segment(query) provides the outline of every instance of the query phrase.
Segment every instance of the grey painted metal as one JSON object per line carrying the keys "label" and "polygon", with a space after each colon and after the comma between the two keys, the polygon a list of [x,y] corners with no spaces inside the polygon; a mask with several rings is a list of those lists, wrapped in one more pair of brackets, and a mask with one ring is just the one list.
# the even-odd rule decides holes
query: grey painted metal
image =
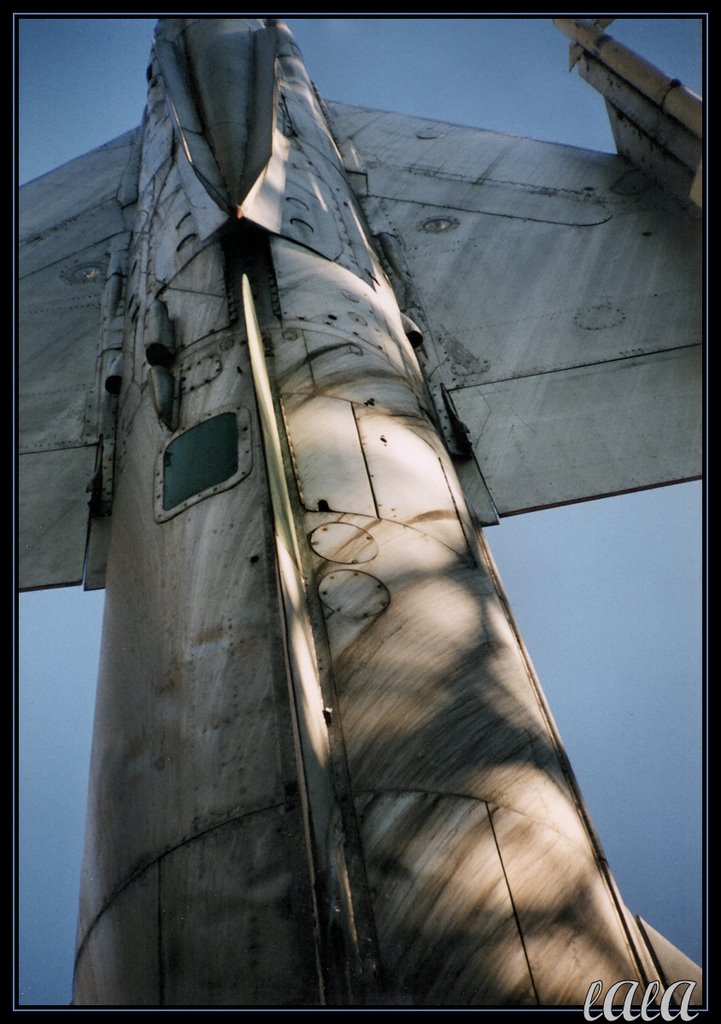
{"label": "grey painted metal", "polygon": [[112,259],[114,240],[127,246],[126,224],[116,195],[121,177],[128,164],[137,133],[132,132],[21,188],[18,216],[19,224],[19,483],[23,514],[21,520],[19,583],[22,589],[78,583],[83,579],[84,551],[88,532],[90,488],[96,461],[95,448],[104,430],[104,392],[102,370],[104,285],[107,276],[120,277],[118,263]]}
{"label": "grey painted metal", "polygon": [[[466,422],[486,481],[501,515],[607,494],[632,490],[701,475],[701,426],[697,410],[701,404],[701,353],[699,345],[681,349],[459,389],[450,393],[462,419]],[[663,453],[663,466],[654,465],[655,453]]]}
{"label": "grey painted metal", "polygon": [[[79,942],[76,1001],[135,1002],[137,974],[153,978],[141,1001],[164,1005],[181,1003],[316,1002],[318,987],[312,942],[313,916],[293,758],[292,726],[284,668],[282,621],[275,581],[275,557],[267,529],[268,508],[257,425],[252,473],[237,484],[160,524],[154,521],[151,482],[157,455],[170,435],[157,417],[147,390],[127,423],[121,418],[121,449],[108,565],[102,684],[97,706]],[[249,368],[237,340],[225,372],[181,403],[181,423],[193,422],[218,403],[252,406]],[[130,895],[157,872],[153,914],[161,927],[134,932],[137,903]],[[117,982],[92,994],[89,980],[110,958],[117,966]],[[142,383],[143,363],[137,358],[137,385]]]}
{"label": "grey painted metal", "polygon": [[372,517],[375,513],[373,493],[366,475],[362,452],[358,448],[358,426],[352,405],[346,401],[334,398],[325,398],[309,407],[305,404],[287,414],[294,463],[298,474],[301,499],[306,508],[318,510],[321,506],[338,512],[360,511]]}
{"label": "grey painted metal", "polygon": [[95,516],[90,518],[85,557],[85,562],[82,583],[85,590],[96,590],[105,588],[105,578],[110,536],[111,521],[109,516]]}
{"label": "grey painted metal", "polygon": [[[623,366],[645,372],[678,355],[668,340],[629,353],[632,337],[613,334],[628,315],[598,250],[584,251],[582,237],[624,218],[662,230],[674,211],[654,194],[629,208],[617,163],[504,140],[390,117],[370,136],[367,112],[336,108],[334,124],[345,119],[350,179],[288,31],[280,24],[173,19],[159,26],[139,163],[134,159],[118,193],[134,204],[123,303],[115,279],[126,274],[111,246],[96,350],[103,382],[116,350],[117,308],[124,306],[122,383],[101,409],[102,441],[94,493],[112,487],[112,514],[92,521],[88,579],[101,581],[104,534],[109,533],[102,666],[96,709],[74,993],[75,1005],[210,1006],[429,1006],[579,1004],[593,979],[647,981],[654,964],[641,933],[619,897],[453,462],[492,516],[489,493],[465,446],[457,404],[475,389],[551,381]],[[483,280],[480,309],[455,290],[461,314],[489,331],[475,351],[443,329],[448,311],[426,272],[429,262],[455,277],[481,225],[510,252],[521,231],[594,269],[574,279],[574,295],[544,299],[549,276],[528,287],[525,311],[508,329],[493,305],[502,274]],[[189,474],[199,488],[174,504],[165,500],[167,459],[190,430],[231,414],[238,428],[237,472],[206,486],[208,473]],[[231,81],[245,80],[246,110],[266,110],[264,131],[232,119],[222,140],[204,50],[209,38],[221,40]],[[237,210],[225,210],[213,169],[235,167],[236,147],[246,147],[255,182]],[[214,127],[205,135],[181,69],[200,77]],[[498,182],[465,180],[470,166],[492,154],[504,171]],[[274,53],[273,108],[249,98],[268,87],[251,79]],[[89,466],[73,466],[58,518],[69,515]],[[500,264],[515,285],[534,280],[528,256]],[[28,453],[33,460],[96,455],[89,446]],[[645,275],[639,273],[637,328],[653,313]],[[592,360],[579,359],[587,334],[614,337]],[[600,200],[577,194],[586,171],[607,188]],[[423,344],[417,351],[406,332],[420,314]],[[693,255],[694,243],[677,220],[678,246]],[[502,212],[517,180],[518,218]],[[662,267],[650,277],[663,293],[673,284]],[[152,379],[161,369],[170,387],[162,402]],[[403,316],[383,261],[412,312]],[[408,179],[406,197],[392,191],[397,170]],[[549,156],[556,185],[544,184]],[[690,271],[678,294],[695,289]],[[680,313],[678,336],[692,330]],[[567,345],[553,336],[562,320]],[[371,231],[388,236],[375,249]]]}
{"label": "grey painted metal", "polygon": [[[474,456],[482,476],[466,471],[468,498],[477,495],[475,510],[481,522],[494,522],[494,507],[500,514],[699,476],[700,470],[701,388],[701,223],[619,158],[472,129],[331,105],[335,136],[352,141],[367,182],[361,203],[373,229],[386,242],[382,247],[408,306],[425,325],[421,357],[441,421],[449,415],[443,392],[450,394],[460,422],[471,428]],[[559,450],[558,423],[548,404],[551,393],[579,411]],[[652,382],[643,414],[630,381],[640,382],[638,363]],[[486,395],[524,395],[521,427],[509,406]],[[439,264],[463,287],[448,289]],[[563,476],[575,459],[579,468],[573,484]],[[586,454],[593,456],[593,470],[580,468]],[[570,436],[574,451],[561,470]],[[544,479],[542,495],[534,481]],[[594,420],[583,410],[598,410]]]}
{"label": "grey painted metal", "polygon": [[[79,920],[76,1001],[156,1004],[317,1003],[319,984],[313,941],[313,898],[294,749],[294,726],[285,667],[283,623],[262,453],[249,366],[223,285],[226,260],[217,243],[189,242],[190,259],[158,279],[155,241],[166,236],[167,211],[171,206],[173,230],[191,210],[189,200],[178,208],[178,178],[171,166],[172,135],[148,117],[149,166],[143,164],[131,253],[123,371],[116,452],[116,482],[108,563],[103,678],[97,705],[82,905]],[[151,396],[145,350],[154,321],[149,312],[160,297],[177,325],[178,364],[175,417],[182,430],[225,408],[249,411],[253,452],[251,473],[160,523],[155,520],[154,480],[157,458],[173,435],[157,415]],[[135,921],[152,904],[155,924],[136,932]],[[187,376],[204,365],[212,368],[201,380]]]}
{"label": "grey painted metal", "polygon": [[[530,919],[539,897],[532,889],[525,896],[521,876],[506,897],[490,895],[503,873],[496,838],[487,826],[483,842],[475,819],[486,820],[486,807],[512,807],[528,827],[523,841],[536,851],[536,830],[547,816],[569,841],[541,886],[563,919],[573,916],[576,899],[560,906],[548,887],[567,884],[572,871],[605,912],[598,934],[618,952],[616,961],[579,939],[589,961],[609,973],[635,971],[626,948],[627,938],[556,753],[556,744],[529,681],[526,668],[475,541],[447,455],[417,401],[415,416],[384,412],[384,380],[369,379],[375,404],[359,406],[358,471],[371,485],[378,511],[375,517],[307,511],[305,528],[316,538],[319,526],[355,525],[374,539],[379,554],[353,571],[314,558],[332,666],[333,708],[337,708],[361,835],[363,859],[371,881],[380,960],[381,992],[387,1001],[424,1005],[442,1001],[462,1005],[492,999],[537,1001],[535,973],[545,981],[544,1002],[582,1001],[582,982],[572,980],[556,961],[528,969],[523,928],[517,930],[513,908],[526,907]],[[341,268],[320,264],[317,256],[279,240],[273,242],[275,273],[282,294],[286,275],[297,282],[304,265],[307,277],[299,314],[315,317],[341,292],[354,291],[368,318],[389,322],[384,348],[410,349],[387,292],[379,287],[375,295]],[[336,421],[321,391],[303,397],[317,437],[324,438]],[[468,906],[493,906],[497,897],[499,918],[491,940],[469,931]],[[422,847],[439,860],[436,870],[407,870]],[[420,370],[409,363],[398,367],[409,395],[415,395]],[[481,871],[463,851],[467,846],[494,865],[495,875]],[[312,446],[312,436],[301,437],[289,421],[289,444]],[[505,965],[489,986],[489,963]],[[301,496],[306,490],[302,469],[296,461]],[[285,382],[280,371],[277,385],[285,401]],[[386,497],[395,479],[395,505]],[[403,635],[402,657],[393,638]],[[285,362],[276,346],[277,368]],[[336,341],[342,359],[343,334]],[[364,376],[362,359],[355,375]]]}
{"label": "grey painted metal", "polygon": [[91,446],[53,451],[22,454],[19,460],[19,501],[24,513],[19,522],[18,552],[22,566],[21,585],[27,590],[51,586],[82,583],[88,519],[88,484],[92,478],[96,453]]}

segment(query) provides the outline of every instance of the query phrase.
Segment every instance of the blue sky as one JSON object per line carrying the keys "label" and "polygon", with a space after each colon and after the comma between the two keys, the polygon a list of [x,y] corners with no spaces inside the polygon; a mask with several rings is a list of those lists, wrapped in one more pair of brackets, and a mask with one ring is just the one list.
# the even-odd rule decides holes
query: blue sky
{"label": "blue sky", "polygon": [[[689,484],[510,518],[486,532],[507,591],[625,902],[692,957],[701,959],[701,486]],[[613,148],[602,99],[567,68],[568,41],[545,19],[368,19],[289,19],[312,76],[325,97],[607,151]],[[102,597],[71,588],[20,597],[19,703],[20,717],[20,998],[23,1003],[62,1004],[69,1002]],[[148,19],[22,19],[19,58],[20,181],[29,180],[137,125],[145,102],[145,74],[154,23]],[[660,18],[618,20],[608,31],[693,88],[701,92],[699,22]]]}

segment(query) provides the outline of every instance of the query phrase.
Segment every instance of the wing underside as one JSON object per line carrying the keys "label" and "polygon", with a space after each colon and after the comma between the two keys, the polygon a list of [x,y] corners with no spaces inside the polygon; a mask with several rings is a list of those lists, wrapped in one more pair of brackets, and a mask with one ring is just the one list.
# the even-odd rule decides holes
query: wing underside
{"label": "wing underside", "polygon": [[333,104],[330,108],[334,132],[361,205],[386,257],[387,267],[409,316],[425,337],[419,353],[451,443],[461,435],[459,450],[481,470],[477,511],[486,524],[501,515],[695,478],[701,474],[701,219],[620,157],[447,124]]}
{"label": "wing underside", "polygon": [[[702,339],[700,218],[619,156],[332,103],[327,109],[344,164],[408,321],[447,440],[480,522],[493,523],[502,515],[696,478],[701,475]],[[20,404],[21,586],[27,589],[82,581],[89,519],[88,493],[102,438],[102,376],[111,342],[101,336],[114,255],[125,250],[129,230],[123,216],[122,185],[136,133],[129,134],[22,188],[20,210]]]}
{"label": "wing underside", "polygon": [[113,254],[126,250],[128,233],[118,192],[129,163],[136,132],[132,132],[24,186],[20,191],[19,216],[19,528],[19,581],[22,590],[82,582],[88,530],[90,492],[102,430],[102,389],[98,386],[103,355],[102,319],[104,298],[119,287],[112,274]]}

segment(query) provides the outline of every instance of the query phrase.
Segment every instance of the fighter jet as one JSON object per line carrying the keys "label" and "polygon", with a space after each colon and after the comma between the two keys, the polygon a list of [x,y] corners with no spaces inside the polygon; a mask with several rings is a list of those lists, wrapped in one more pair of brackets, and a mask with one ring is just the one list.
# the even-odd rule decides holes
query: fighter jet
{"label": "fighter jet", "polygon": [[[700,113],[694,97],[605,37],[602,26],[566,21],[583,74],[606,91],[624,160],[324,102],[314,91],[289,32],[281,23],[169,18],[159,24],[149,70],[148,109],[141,129],[25,188],[23,198],[23,325],[22,586],[106,586],[107,602],[76,972],[77,1005],[577,1005],[595,982],[668,985],[693,971],[620,901],[479,529],[512,512],[700,475]],[[608,251],[628,254],[609,267]]]}

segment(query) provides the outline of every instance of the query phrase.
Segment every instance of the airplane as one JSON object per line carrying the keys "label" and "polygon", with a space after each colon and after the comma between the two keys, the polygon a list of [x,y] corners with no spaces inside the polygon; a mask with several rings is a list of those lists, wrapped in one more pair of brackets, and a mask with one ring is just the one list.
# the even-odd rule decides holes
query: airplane
{"label": "airplane", "polygon": [[[173,415],[173,409],[169,407],[164,407],[162,399],[162,390],[161,392],[164,380],[167,384],[167,376],[160,371],[156,372],[158,373],[151,372],[151,387],[155,387],[159,393],[160,397],[157,396],[158,403],[161,410],[165,409],[166,414],[170,417],[174,416]],[[443,406],[441,406],[438,415],[443,416],[443,409],[447,409],[447,412],[452,412],[446,404],[446,397],[443,400]],[[439,234],[441,230],[454,230],[459,225],[448,226],[450,227],[445,227],[442,225],[438,225]],[[246,301],[245,303],[246,309],[252,310],[252,305],[255,300],[248,299],[246,295]],[[385,240],[387,246],[391,246],[391,255],[392,257],[394,243],[391,235],[391,238]],[[289,547],[293,547],[292,540],[290,539],[290,535],[286,536],[287,544],[285,545],[286,551]],[[449,444],[453,447],[454,437],[450,436],[449,440]],[[392,260],[387,253],[385,255],[387,260],[392,264]],[[165,454],[172,455],[176,455],[177,453],[172,450]],[[343,612],[338,609],[333,609],[334,611],[339,613],[342,618]],[[323,501],[329,502],[329,499],[319,499],[319,505]],[[190,384],[190,390],[194,390],[196,385]],[[252,317],[249,313],[249,324],[252,324]],[[320,508],[314,511],[320,512],[324,512],[323,508]],[[160,516],[162,522],[163,510],[158,513]],[[600,315],[599,310],[596,309],[594,315]],[[381,441],[381,443],[387,443],[389,439],[386,437],[385,441]],[[156,384],[153,383],[156,378],[160,382]],[[324,327],[330,327],[331,325],[325,323]],[[169,430],[172,424],[172,423],[170,424],[166,424]],[[161,364],[156,364],[156,366],[162,367],[162,361]],[[117,279],[120,274],[117,273],[115,275]],[[151,315],[160,315],[160,313],[154,313]],[[182,436],[182,434],[178,436],[178,441]],[[357,170],[350,173],[359,173]],[[433,229],[429,227],[428,230],[429,232]],[[301,230],[300,225],[296,229]],[[186,510],[186,508],[183,508],[183,514]],[[302,456],[298,456],[297,458],[302,459]],[[371,416],[374,414],[363,414]],[[333,503],[331,503],[331,508],[333,508]],[[167,512],[168,508],[163,511]],[[113,278],[113,274],[111,274],[111,278]],[[163,327],[163,331],[167,328]],[[593,329],[598,329],[598,324],[597,327]],[[208,500],[204,498],[203,501]],[[279,526],[279,530],[282,528]],[[225,422],[228,423],[227,419]],[[159,412],[159,417],[161,414]],[[247,329],[250,330],[250,327]],[[288,519],[288,516],[285,517]],[[386,234],[389,232],[385,232]],[[384,609],[380,609],[383,611]],[[169,368],[162,368],[165,369]],[[287,521],[286,524],[287,527]]]}

